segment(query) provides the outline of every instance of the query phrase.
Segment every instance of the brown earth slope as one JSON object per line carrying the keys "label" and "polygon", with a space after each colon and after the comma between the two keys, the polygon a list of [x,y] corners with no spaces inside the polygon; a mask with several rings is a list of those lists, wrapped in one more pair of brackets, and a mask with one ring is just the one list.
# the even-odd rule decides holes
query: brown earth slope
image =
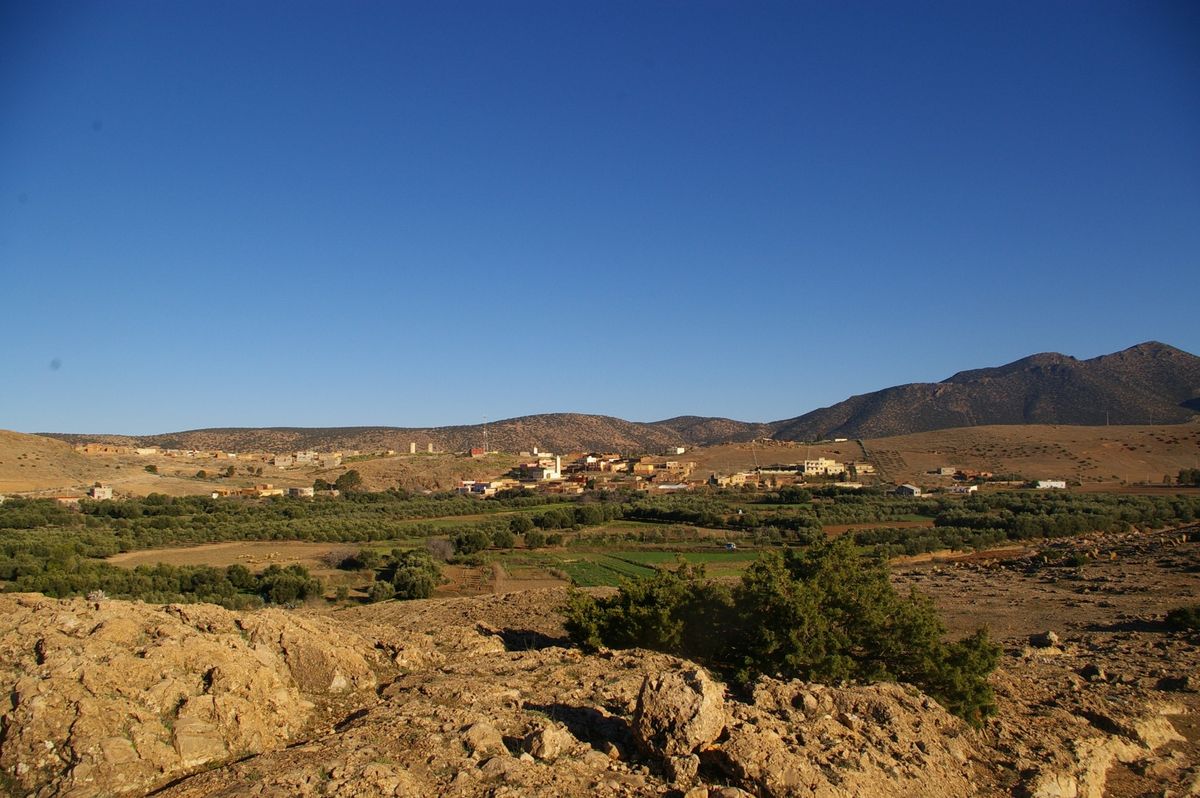
{"label": "brown earth slope", "polygon": [[181,448],[284,452],[309,449],[327,451],[351,449],[365,451],[395,450],[406,453],[413,442],[421,452],[431,443],[437,451],[462,451],[487,444],[488,449],[508,452],[529,451],[536,447],[544,451],[569,451],[588,450],[636,453],[661,451],[670,446],[689,446],[729,440],[746,440],[770,433],[770,426],[713,418],[682,418],[650,423],[633,422],[607,416],[567,413],[555,413],[507,419],[484,424],[421,428],[377,427],[302,428],[215,428],[146,436],[43,433],[73,443],[89,441],[127,445]]}
{"label": "brown earth slope", "polygon": [[938,383],[912,383],[852,397],[844,401],[774,425],[776,439],[815,440],[834,437],[882,437],[955,427],[1004,424],[1061,424],[1080,425],[1177,423],[1187,421],[1200,409],[1200,357],[1157,342],[1147,342],[1116,353],[1081,361],[1058,353],[1037,354],[1000,367],[964,371]]}

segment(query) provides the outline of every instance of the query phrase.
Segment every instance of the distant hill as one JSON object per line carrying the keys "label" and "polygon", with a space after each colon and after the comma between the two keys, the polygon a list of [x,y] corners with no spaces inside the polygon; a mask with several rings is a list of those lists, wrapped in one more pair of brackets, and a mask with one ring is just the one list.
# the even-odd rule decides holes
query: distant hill
{"label": "distant hill", "polygon": [[1183,423],[1200,411],[1200,357],[1157,342],[1147,342],[1116,353],[1082,361],[1057,353],[1037,354],[1003,366],[962,371],[941,382],[905,384],[854,397],[782,422],[757,423],[698,416],[682,416],[655,422],[633,422],[607,416],[565,413],[526,416],[477,425],[420,428],[376,427],[304,428],[215,428],[139,437],[104,435],[43,433],[69,442],[90,441],[232,451],[357,450],[407,450],[411,442],[423,451],[430,442],[440,451],[459,451],[486,444],[492,450],[521,451],[537,447],[549,451],[600,450],[624,452],[654,452],[677,446],[707,446],[766,438],[808,441],[837,437],[869,438],[984,425],[1041,424],[1087,425]]}
{"label": "distant hill", "polygon": [[365,451],[387,450],[406,451],[413,442],[421,452],[431,443],[440,451],[459,451],[482,446],[501,451],[521,451],[536,448],[547,451],[597,450],[636,453],[661,451],[674,446],[692,446],[751,440],[756,437],[767,437],[773,432],[772,426],[716,418],[682,417],[651,423],[632,422],[608,416],[562,413],[527,416],[497,421],[488,424],[421,428],[379,427],[295,428],[213,428],[146,436],[132,436],[44,433],[48,436],[74,443],[84,441],[184,449],[220,449],[228,451],[360,450]]}
{"label": "distant hill", "polygon": [[814,440],[832,437],[885,437],[950,428],[1002,424],[1053,424],[1080,425],[1178,423],[1189,420],[1200,408],[1200,357],[1157,342],[1147,342],[1116,353],[1082,361],[1057,353],[1038,354],[1002,366],[960,372],[941,382],[907,384],[853,397],[841,402],[774,425],[773,437],[782,440]]}

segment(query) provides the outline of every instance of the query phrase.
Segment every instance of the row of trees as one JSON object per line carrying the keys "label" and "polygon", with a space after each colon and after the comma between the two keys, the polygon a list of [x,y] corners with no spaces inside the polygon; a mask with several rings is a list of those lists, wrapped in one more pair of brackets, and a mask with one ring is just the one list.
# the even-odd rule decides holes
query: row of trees
{"label": "row of trees", "polygon": [[1177,484],[1181,485],[1200,486],[1200,468],[1194,468],[1190,469],[1181,469],[1178,474],[1177,479]]}
{"label": "row of trees", "polygon": [[271,566],[257,574],[238,564],[222,568],[203,566],[144,565],[125,569],[91,558],[69,558],[65,560],[10,562],[1,576],[10,582],[6,589],[11,592],[37,592],[57,598],[101,592],[108,597],[159,602],[204,602],[218,604],[231,609],[255,608],[265,604],[291,605],[322,595],[322,584],[301,565]]}

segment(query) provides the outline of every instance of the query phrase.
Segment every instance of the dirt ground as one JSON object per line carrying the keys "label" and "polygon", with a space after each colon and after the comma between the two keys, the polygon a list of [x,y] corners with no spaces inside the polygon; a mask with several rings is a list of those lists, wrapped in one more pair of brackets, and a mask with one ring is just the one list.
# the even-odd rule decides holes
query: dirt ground
{"label": "dirt ground", "polygon": [[945,465],[993,472],[997,474],[1015,473],[1026,479],[1063,479],[1080,482],[1091,489],[1124,491],[1136,483],[1161,484],[1164,476],[1174,477],[1180,469],[1200,467],[1200,422],[1179,425],[1090,427],[1053,425],[998,425],[953,429],[876,439],[808,444],[770,441],[751,444],[734,444],[691,450],[685,456],[698,464],[696,473],[729,472],[780,463],[796,463],[808,458],[825,457],[843,461],[867,459],[878,466],[878,481],[889,483],[912,482],[926,486],[951,485],[953,480],[930,473]]}
{"label": "dirt ground", "polygon": [[[1200,543],[1195,540],[1200,530],[1196,527],[1181,531],[1101,535],[1042,545],[1032,549],[1015,548],[940,561],[932,556],[921,562],[897,562],[894,566],[895,581],[901,587],[915,586],[935,599],[950,629],[960,635],[984,624],[998,638],[1011,640],[1049,629],[1068,634],[1160,628],[1166,611],[1184,604],[1200,602]],[[1078,553],[1088,558],[1080,567],[1053,564]]]}
{"label": "dirt ground", "polygon": [[343,573],[329,567],[322,558],[331,552],[343,552],[351,555],[361,547],[357,544],[286,541],[237,541],[182,547],[152,549],[121,553],[107,558],[107,562],[125,568],[162,563],[174,565],[207,565],[221,568],[240,563],[256,573],[271,565],[287,566],[294,564],[302,565],[316,576],[327,576]]}

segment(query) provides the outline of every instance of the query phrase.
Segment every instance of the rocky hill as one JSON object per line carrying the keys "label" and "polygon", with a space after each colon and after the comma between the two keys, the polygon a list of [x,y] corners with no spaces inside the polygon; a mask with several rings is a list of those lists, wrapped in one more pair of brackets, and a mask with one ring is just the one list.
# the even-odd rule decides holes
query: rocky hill
{"label": "rocky hill", "polygon": [[509,451],[533,450],[534,446],[546,451],[581,451],[658,452],[668,447],[706,445],[716,442],[745,441],[772,433],[771,425],[747,423],[717,418],[682,417],[660,422],[632,422],[608,416],[561,413],[520,417],[483,424],[422,428],[377,427],[295,428],[213,428],[146,436],[134,436],[42,433],[47,436],[73,442],[96,441],[116,444],[188,449],[220,449],[230,451],[290,451],[311,449],[321,451],[352,449],[367,451],[388,450],[407,451],[412,442],[423,452],[431,442],[438,451],[461,451],[486,445],[492,450]]}
{"label": "rocky hill", "polygon": [[1055,353],[1034,355],[1000,367],[963,371],[937,383],[912,383],[861,395],[774,425],[773,437],[784,440],[816,440],[833,437],[865,438],[907,434],[941,429],[996,424],[1053,424],[1080,425],[1177,423],[1189,420],[1200,408],[1200,358],[1161,343],[1149,342],[1109,355],[1083,360]]}
{"label": "rocky hill", "polygon": [[939,383],[911,383],[863,395],[783,421],[757,423],[698,416],[682,416],[655,422],[632,422],[608,416],[562,413],[526,416],[477,425],[418,428],[381,427],[301,428],[216,428],[138,437],[106,435],[42,433],[71,442],[94,441],[133,445],[241,451],[337,450],[341,449],[406,451],[413,442],[423,451],[430,442],[440,451],[459,451],[486,444],[492,450],[519,451],[537,447],[549,451],[598,450],[628,452],[657,452],[673,446],[707,446],[765,438],[808,441],[837,437],[868,438],[991,424],[1056,424],[1079,425],[1183,423],[1200,411],[1200,358],[1161,343],[1151,342],[1085,361],[1054,353],[1034,355],[1000,367],[963,371]]}

